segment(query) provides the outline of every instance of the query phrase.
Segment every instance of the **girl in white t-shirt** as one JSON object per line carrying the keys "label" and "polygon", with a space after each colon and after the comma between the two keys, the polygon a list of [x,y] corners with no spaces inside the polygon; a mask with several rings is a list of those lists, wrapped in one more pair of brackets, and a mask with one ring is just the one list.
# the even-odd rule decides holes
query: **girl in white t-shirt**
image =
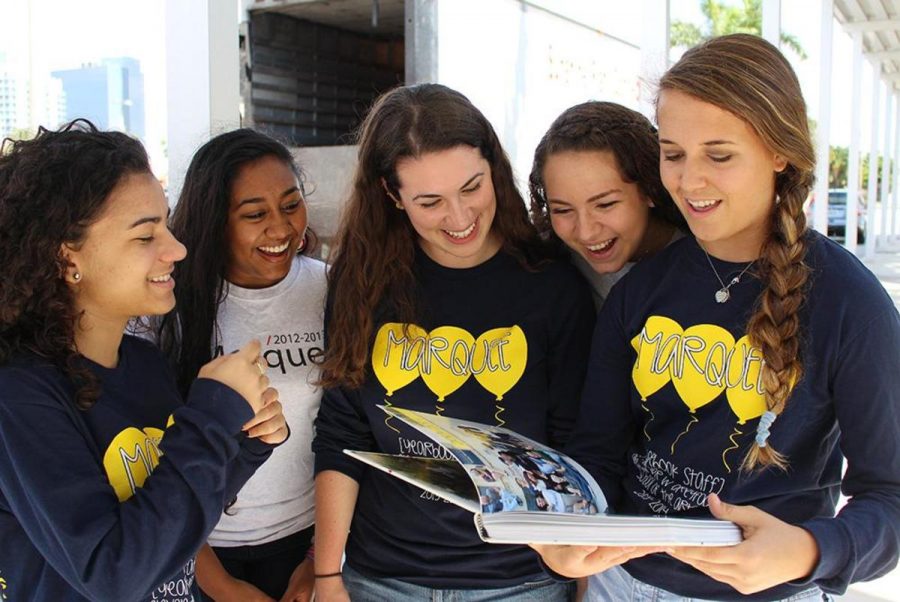
{"label": "girl in white t-shirt", "polygon": [[270,378],[279,389],[291,435],[239,493],[218,524],[197,560],[197,578],[204,592],[217,600],[242,600],[303,599],[312,586],[311,562],[303,562],[312,544],[314,505],[311,440],[321,392],[315,385],[324,351],[323,327],[325,264],[302,254],[311,250],[313,239],[307,225],[307,213],[301,173],[287,148],[271,138],[247,128],[216,136],[197,151],[187,171],[182,192],[171,219],[172,229],[188,249],[188,259],[176,267],[176,292],[180,302],[160,328],[160,344],[174,366],[180,386],[188,384],[198,367],[213,357],[232,352],[249,339],[260,339]]}

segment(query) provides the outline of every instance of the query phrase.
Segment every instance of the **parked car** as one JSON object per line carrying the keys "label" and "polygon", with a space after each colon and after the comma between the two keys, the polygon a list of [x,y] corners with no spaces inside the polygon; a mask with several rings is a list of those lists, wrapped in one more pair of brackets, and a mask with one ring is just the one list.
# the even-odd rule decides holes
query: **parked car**
{"label": "parked car", "polygon": [[[845,238],[846,229],[847,201],[848,192],[846,188],[829,189],[828,210],[828,221],[827,232],[828,236],[843,242]],[[866,236],[866,200],[864,195],[861,191],[858,197],[857,216],[857,243],[864,243]],[[805,208],[808,223],[811,225],[813,213],[814,197],[811,197]]]}

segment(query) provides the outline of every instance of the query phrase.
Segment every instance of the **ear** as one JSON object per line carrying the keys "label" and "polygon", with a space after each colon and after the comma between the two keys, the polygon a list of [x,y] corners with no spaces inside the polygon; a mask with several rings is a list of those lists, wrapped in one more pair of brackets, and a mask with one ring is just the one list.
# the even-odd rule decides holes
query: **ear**
{"label": "ear", "polygon": [[383,176],[380,181],[383,188],[388,197],[394,202],[396,208],[400,210],[404,210],[402,202],[393,194],[388,186],[386,181]]}
{"label": "ear", "polygon": [[774,159],[774,169],[776,173],[780,173],[784,171],[787,167],[788,163],[787,159],[778,154],[775,154]]}
{"label": "ear", "polygon": [[60,257],[65,262],[66,266],[61,276],[68,284],[77,284],[81,279],[81,272],[78,266],[78,253],[66,243],[60,244]]}

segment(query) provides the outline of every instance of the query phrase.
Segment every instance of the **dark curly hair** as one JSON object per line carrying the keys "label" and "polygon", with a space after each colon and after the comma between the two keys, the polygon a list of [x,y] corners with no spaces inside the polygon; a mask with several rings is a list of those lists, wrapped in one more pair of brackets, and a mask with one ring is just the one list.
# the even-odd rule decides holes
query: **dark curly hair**
{"label": "dark curly hair", "polygon": [[[206,142],[194,155],[186,173],[182,190],[170,222],[172,233],[187,249],[187,258],[175,265],[175,283],[176,308],[162,319],[158,335],[161,348],[175,370],[177,383],[182,393],[186,394],[201,367],[212,359],[212,348],[219,343],[216,322],[217,312],[227,293],[226,277],[228,252],[226,230],[234,180],[243,166],[266,157],[274,157],[291,169],[297,177],[305,201],[306,194],[303,188],[303,174],[288,149],[277,140],[251,129],[243,128],[219,135]],[[308,255],[316,248],[316,236],[308,227],[301,252]]]}
{"label": "dark curly hair", "polygon": [[529,179],[530,207],[532,219],[542,236],[558,241],[551,225],[543,172],[548,157],[556,153],[570,151],[609,151],[614,155],[622,180],[636,184],[642,196],[654,202],[653,212],[665,221],[687,232],[686,223],[662,183],[659,170],[660,151],[656,128],[641,114],[616,103],[592,101],[570,107],[556,118],[537,146]]}
{"label": "dark curly hair", "polygon": [[0,147],[0,262],[4,267],[0,274],[0,366],[19,353],[32,353],[55,364],[74,383],[76,406],[88,409],[100,395],[99,382],[79,359],[74,340],[75,327],[79,316],[74,303],[74,296],[64,277],[69,264],[62,254],[63,244],[76,249],[83,244],[87,230],[101,215],[108,197],[124,177],[137,173],[150,173],[148,157],[140,142],[123,133],[99,131],[89,120],[75,120],[56,131],[40,128],[34,139],[17,141],[5,139]]}

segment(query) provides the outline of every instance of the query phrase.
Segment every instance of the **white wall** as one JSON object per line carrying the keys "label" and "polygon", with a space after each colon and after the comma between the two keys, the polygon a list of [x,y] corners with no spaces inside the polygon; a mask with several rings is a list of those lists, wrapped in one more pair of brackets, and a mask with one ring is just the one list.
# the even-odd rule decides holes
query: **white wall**
{"label": "white wall", "polygon": [[589,100],[610,100],[637,109],[639,97],[638,76],[640,68],[640,50],[635,46],[602,34],[593,26],[583,25],[568,18],[517,0],[440,0],[437,17],[438,82],[463,92],[491,121],[510,157],[521,183],[527,180],[535,146],[556,116],[569,106]]}

